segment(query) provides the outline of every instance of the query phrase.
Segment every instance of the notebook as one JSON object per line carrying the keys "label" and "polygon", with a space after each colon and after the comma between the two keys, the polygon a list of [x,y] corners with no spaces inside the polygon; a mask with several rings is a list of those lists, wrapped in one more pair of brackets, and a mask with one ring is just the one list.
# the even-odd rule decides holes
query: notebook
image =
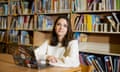
{"label": "notebook", "polygon": [[17,48],[16,47],[15,53],[14,51],[13,57],[15,64],[26,67],[33,68],[39,68],[37,69],[43,68],[48,66],[49,65],[44,65],[39,63],[36,59],[34,52],[34,48],[29,46],[21,46]]}

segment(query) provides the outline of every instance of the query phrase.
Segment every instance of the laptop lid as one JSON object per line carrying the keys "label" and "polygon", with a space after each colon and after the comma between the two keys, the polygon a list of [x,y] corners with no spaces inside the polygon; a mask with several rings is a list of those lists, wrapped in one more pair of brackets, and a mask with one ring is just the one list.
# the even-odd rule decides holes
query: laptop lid
{"label": "laptop lid", "polygon": [[34,50],[35,49],[31,46],[18,46],[20,47],[16,48],[15,53],[13,55],[14,60],[15,64],[26,67],[33,68],[38,68],[38,66],[39,66],[35,57]]}

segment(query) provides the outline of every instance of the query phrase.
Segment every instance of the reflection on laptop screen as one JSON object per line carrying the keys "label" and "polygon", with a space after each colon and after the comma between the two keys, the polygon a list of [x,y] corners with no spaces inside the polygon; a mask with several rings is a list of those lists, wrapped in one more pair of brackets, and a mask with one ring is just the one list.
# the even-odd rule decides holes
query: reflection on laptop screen
{"label": "reflection on laptop screen", "polygon": [[17,48],[16,48],[15,52],[13,56],[15,63],[15,64],[27,67],[32,68],[37,68],[38,67],[36,59],[34,53],[33,48],[30,46],[21,46]]}

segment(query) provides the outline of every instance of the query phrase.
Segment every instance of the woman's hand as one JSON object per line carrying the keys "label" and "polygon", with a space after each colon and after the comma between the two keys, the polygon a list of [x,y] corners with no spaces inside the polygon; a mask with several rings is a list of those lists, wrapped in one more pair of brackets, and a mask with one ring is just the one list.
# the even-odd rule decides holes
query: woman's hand
{"label": "woman's hand", "polygon": [[49,62],[56,63],[57,61],[56,57],[52,56],[47,56],[47,59]]}

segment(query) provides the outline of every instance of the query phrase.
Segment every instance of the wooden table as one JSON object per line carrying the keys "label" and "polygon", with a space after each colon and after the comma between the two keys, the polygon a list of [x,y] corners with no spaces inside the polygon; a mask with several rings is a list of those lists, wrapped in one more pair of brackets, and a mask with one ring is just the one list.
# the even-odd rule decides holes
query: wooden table
{"label": "wooden table", "polygon": [[[19,66],[15,64],[14,63],[12,56],[8,54],[0,54],[0,72],[76,72],[74,71],[79,72],[88,72],[87,69],[88,71],[88,66],[83,66],[76,68],[67,68],[53,67],[49,67],[37,69],[33,69],[25,67]],[[80,70],[81,70],[82,68],[82,71],[77,71]]]}

